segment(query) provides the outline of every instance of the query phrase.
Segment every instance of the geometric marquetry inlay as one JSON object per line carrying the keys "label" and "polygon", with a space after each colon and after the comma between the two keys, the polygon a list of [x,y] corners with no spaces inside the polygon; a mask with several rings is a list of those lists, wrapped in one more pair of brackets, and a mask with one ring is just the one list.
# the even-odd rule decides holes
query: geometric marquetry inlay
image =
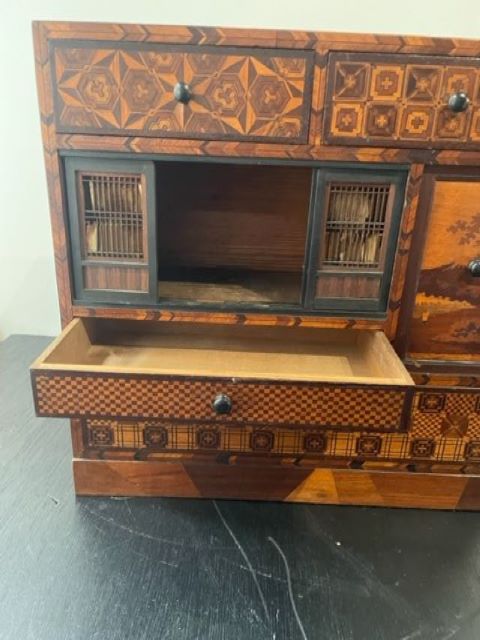
{"label": "geometric marquetry inlay", "polygon": [[[179,45],[136,44],[123,45],[114,43],[102,45],[85,42],[56,43],[53,52],[53,86],[57,130],[63,132],[125,134],[185,138],[222,139],[303,143],[307,142],[313,75],[313,51],[280,49],[257,49]],[[185,104],[176,100],[173,91],[178,82],[187,83],[191,93],[191,99]]]}
{"label": "geometric marquetry inlay", "polygon": [[[34,377],[38,413],[44,415],[106,417],[181,419],[230,423],[271,424],[286,423],[290,425],[329,426],[333,428],[358,428],[365,430],[397,431],[403,428],[406,394],[405,389],[362,385],[351,386],[291,383],[271,383],[259,381],[232,381],[212,378],[196,379],[169,377],[117,376],[107,373],[99,375],[75,374],[44,375],[36,370]],[[215,415],[211,402],[220,392],[231,396],[234,408],[230,414]]]}
{"label": "geometric marquetry inlay", "polygon": [[[332,53],[329,58],[326,98],[325,142],[363,145],[398,146],[425,146],[471,148],[480,147],[480,60],[474,58],[456,59],[439,57],[374,54]],[[447,106],[449,95],[460,91],[465,92],[471,101],[467,110],[460,113],[453,113]]]}
{"label": "geometric marquetry inlay", "polygon": [[88,419],[84,421],[85,437],[89,450],[107,458],[118,450],[138,459],[148,459],[162,453],[197,452],[216,456],[220,454],[260,454],[272,456],[285,456],[316,457],[325,460],[349,460],[358,466],[368,463],[383,462],[468,464],[480,461],[480,390],[471,391],[431,390],[416,388],[407,432],[395,432],[333,429],[327,425],[323,427],[280,425],[226,424],[222,419],[218,422],[171,421],[160,418],[151,420],[105,419]]}

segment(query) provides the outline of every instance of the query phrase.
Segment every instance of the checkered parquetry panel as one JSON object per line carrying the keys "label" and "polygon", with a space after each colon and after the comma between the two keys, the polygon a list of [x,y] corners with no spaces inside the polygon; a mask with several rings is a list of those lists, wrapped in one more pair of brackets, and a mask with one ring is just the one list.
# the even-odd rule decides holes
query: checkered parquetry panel
{"label": "checkered parquetry panel", "polygon": [[423,391],[415,393],[412,411],[411,429],[413,434],[420,437],[432,437],[447,436],[480,438],[480,391],[450,392],[427,388]]}
{"label": "checkered parquetry panel", "polygon": [[[81,416],[166,417],[180,419],[199,419],[227,421],[300,424],[311,424],[395,430],[401,426],[401,416],[406,393],[398,389],[329,386],[302,384],[244,383],[213,380],[164,379],[135,377],[81,376],[60,374],[51,376],[38,375],[34,377],[39,415]],[[227,394],[232,399],[233,407],[230,415],[216,416],[211,404],[215,397],[219,393]]]}

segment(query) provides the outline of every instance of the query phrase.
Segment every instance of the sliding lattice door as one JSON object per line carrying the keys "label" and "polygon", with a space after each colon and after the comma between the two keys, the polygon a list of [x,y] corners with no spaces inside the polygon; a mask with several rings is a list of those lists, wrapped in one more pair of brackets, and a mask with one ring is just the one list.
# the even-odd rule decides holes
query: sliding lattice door
{"label": "sliding lattice door", "polygon": [[154,173],[153,163],[135,161],[68,158],[65,162],[72,248],[72,257],[75,288],[75,297],[80,300],[106,302],[155,302],[156,282]]}
{"label": "sliding lattice door", "polygon": [[318,179],[317,194],[317,218],[313,235],[312,252],[315,272],[311,282],[313,306],[318,309],[361,312],[385,311],[388,294],[402,206],[403,190],[403,174],[392,172],[350,172],[346,171],[321,172]]}

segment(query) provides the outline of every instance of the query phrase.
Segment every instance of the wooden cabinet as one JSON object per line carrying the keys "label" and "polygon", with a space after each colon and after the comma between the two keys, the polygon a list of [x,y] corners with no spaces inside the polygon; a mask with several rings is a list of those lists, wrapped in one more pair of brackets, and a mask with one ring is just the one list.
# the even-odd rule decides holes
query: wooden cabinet
{"label": "wooden cabinet", "polygon": [[92,495],[167,495],[216,498],[248,498],[331,503],[480,509],[480,248],[479,244],[480,158],[480,41],[291,31],[40,22],[34,24],[36,66],[63,332],[30,369],[37,414],[71,419],[76,493]]}

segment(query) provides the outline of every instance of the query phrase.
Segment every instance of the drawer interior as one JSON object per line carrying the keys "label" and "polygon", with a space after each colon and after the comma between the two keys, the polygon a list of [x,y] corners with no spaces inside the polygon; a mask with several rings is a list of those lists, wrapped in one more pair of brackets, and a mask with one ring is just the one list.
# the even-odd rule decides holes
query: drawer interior
{"label": "drawer interior", "polygon": [[32,366],[33,370],[62,370],[200,376],[306,381],[315,381],[391,385],[413,385],[413,381],[382,332],[365,330],[209,325],[185,323],[164,323],[94,319],[74,319]]}

